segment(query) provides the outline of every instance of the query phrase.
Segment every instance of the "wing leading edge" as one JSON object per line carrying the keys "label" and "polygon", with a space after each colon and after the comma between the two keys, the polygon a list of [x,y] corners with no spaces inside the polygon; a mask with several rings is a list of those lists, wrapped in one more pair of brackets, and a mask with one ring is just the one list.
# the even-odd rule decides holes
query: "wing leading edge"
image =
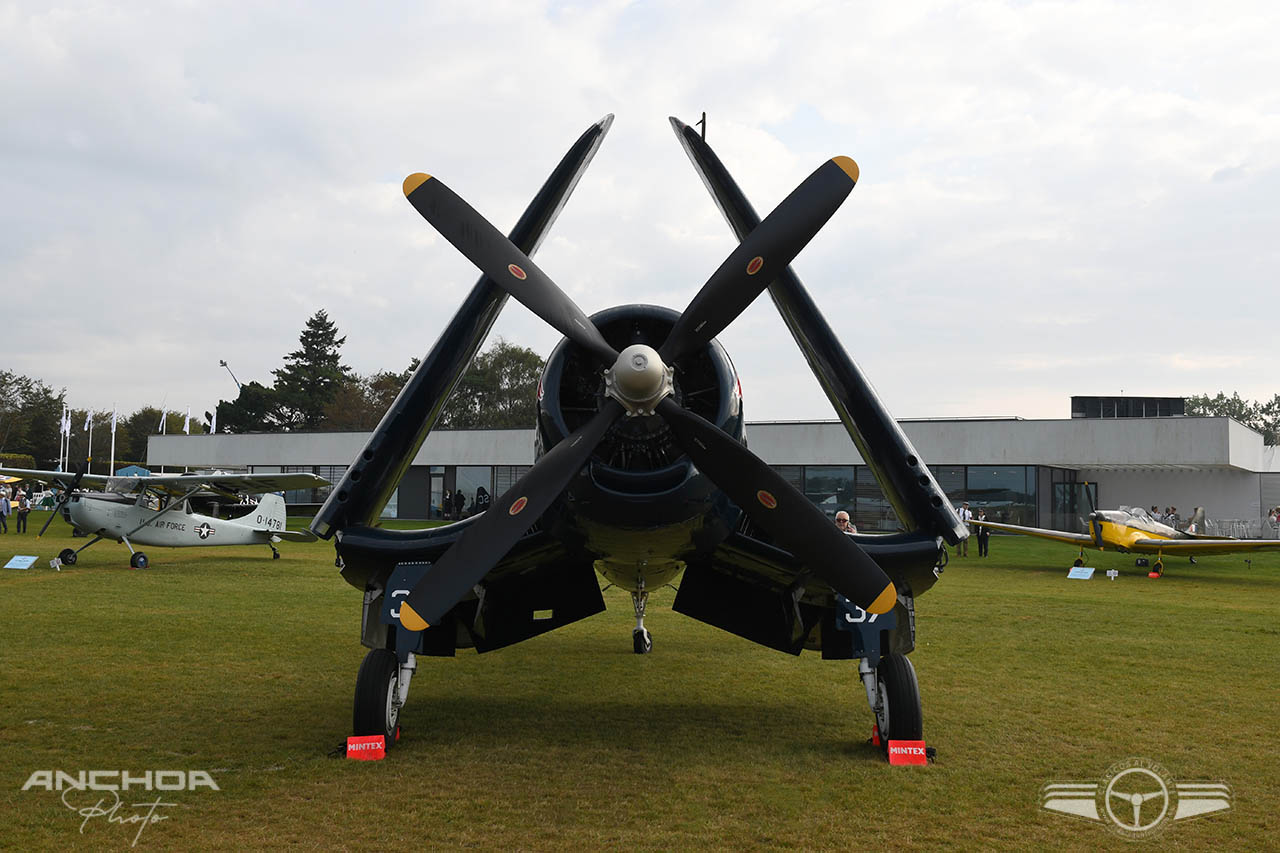
{"label": "wing leading edge", "polygon": [[995,522],[971,520],[971,526],[983,526],[993,529],[1024,535],[1085,547],[1096,547],[1095,539],[1087,534],[1080,534],[1048,529],[1029,527]]}

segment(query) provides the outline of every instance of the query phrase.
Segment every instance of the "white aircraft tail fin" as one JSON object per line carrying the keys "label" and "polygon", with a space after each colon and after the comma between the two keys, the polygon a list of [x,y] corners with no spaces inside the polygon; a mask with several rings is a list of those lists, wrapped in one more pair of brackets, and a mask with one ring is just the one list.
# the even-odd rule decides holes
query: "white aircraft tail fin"
{"label": "white aircraft tail fin", "polygon": [[264,530],[277,533],[286,529],[286,505],[282,496],[272,493],[268,493],[261,496],[257,506],[253,508],[245,515],[232,520]]}

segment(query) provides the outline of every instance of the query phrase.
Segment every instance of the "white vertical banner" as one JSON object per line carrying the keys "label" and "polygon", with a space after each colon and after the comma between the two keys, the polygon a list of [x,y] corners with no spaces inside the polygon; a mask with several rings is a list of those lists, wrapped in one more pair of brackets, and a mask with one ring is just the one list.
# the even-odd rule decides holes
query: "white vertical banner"
{"label": "white vertical banner", "polygon": [[209,430],[210,434],[217,434],[217,407],[215,404],[215,408],[212,413]]}
{"label": "white vertical banner", "polygon": [[87,445],[86,456],[86,473],[92,473],[91,469],[92,457],[92,433],[93,429],[92,410],[88,410],[86,416]]}
{"label": "white vertical banner", "polygon": [[185,414],[183,428],[183,433],[190,435],[190,407],[188,406]]}
{"label": "white vertical banner", "polygon": [[115,446],[117,423],[117,408],[114,402],[111,423],[111,438],[110,467],[109,474],[114,476],[115,470]]}

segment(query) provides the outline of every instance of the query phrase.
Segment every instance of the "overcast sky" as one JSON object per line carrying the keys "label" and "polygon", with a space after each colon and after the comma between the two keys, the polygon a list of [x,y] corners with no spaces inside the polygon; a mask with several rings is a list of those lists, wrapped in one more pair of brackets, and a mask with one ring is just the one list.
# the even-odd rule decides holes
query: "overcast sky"
{"label": "overcast sky", "polygon": [[[146,404],[199,413],[237,392],[220,359],[242,380],[269,383],[310,315],[323,307],[347,337],[343,358],[358,373],[401,368],[428,350],[478,275],[404,200],[400,183],[412,171],[435,174],[506,232],[573,139],[607,112],[617,121],[536,260],[588,312],[631,301],[683,308],[735,243],[666,121],[708,113],[708,139],[762,215],[829,156],[851,155],[862,168],[858,187],[793,267],[897,417],[993,416],[1068,417],[1071,394],[1182,395],[1232,389],[1257,400],[1279,393],[1280,245],[1280,6],[1273,3],[964,2],[958,3],[711,2],[221,3],[0,3],[0,308],[1,366],[65,389],[72,406],[131,411]],[[831,409],[766,296],[721,335],[741,374],[748,419],[832,418]],[[559,337],[512,300],[492,332],[545,354]]]}

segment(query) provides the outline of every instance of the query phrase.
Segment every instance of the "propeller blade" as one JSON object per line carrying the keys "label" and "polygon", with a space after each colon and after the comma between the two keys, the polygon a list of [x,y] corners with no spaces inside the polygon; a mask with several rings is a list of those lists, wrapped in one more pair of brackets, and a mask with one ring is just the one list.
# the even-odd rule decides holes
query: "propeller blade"
{"label": "propeller blade", "polygon": [[887,613],[896,603],[896,588],[878,564],[850,537],[840,531],[820,510],[758,457],[705,419],[682,408],[669,396],[658,403],[657,412],[668,422],[676,439],[697,466],[756,522],[792,553],[807,568],[855,604],[871,613]]}
{"label": "propeller blade", "polygon": [[423,173],[415,173],[405,179],[403,187],[407,199],[440,234],[504,290],[567,337],[596,354],[609,365],[616,361],[618,354],[606,341],[579,307],[523,252],[465,201],[437,179]]}
{"label": "propeller blade", "polygon": [[410,630],[422,630],[440,621],[505,555],[560,494],[581,469],[608,429],[623,412],[622,406],[610,398],[592,419],[542,456],[535,465],[482,514],[423,576],[400,606],[400,623]]}
{"label": "propeller blade", "polygon": [[669,364],[704,345],[727,326],[785,269],[834,213],[856,184],[860,172],[854,160],[844,156],[831,159],[818,168],[753,229],[710,278],[684,311],[660,351],[661,358]]}
{"label": "propeller blade", "polygon": [[71,494],[79,485],[86,471],[86,467],[81,467],[61,497],[55,504],[52,511],[37,535],[37,539],[42,537],[54,519],[59,513],[62,507],[70,498]]}

